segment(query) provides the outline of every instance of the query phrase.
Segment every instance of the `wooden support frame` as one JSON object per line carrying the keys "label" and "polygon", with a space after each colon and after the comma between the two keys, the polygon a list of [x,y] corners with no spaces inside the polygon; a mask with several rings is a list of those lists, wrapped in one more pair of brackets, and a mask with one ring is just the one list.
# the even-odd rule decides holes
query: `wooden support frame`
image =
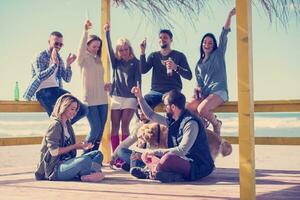
{"label": "wooden support frame", "polygon": [[[104,77],[104,81],[106,82],[110,82],[110,63],[108,55],[107,50],[108,49],[106,40],[104,39],[106,36],[103,28],[106,23],[111,21],[110,20],[110,7],[111,1],[109,0],[101,0],[101,28],[100,26],[101,32],[101,37],[103,42],[102,49],[102,61],[104,68],[104,73],[105,71]],[[111,153],[110,134],[110,125],[111,127],[110,118],[110,109],[108,109],[107,121],[106,122],[104,131],[101,144],[101,150],[104,156],[104,163],[108,163],[110,160]],[[108,101],[109,105],[110,107],[110,101],[109,103]]]}
{"label": "wooden support frame", "polygon": [[239,154],[240,162],[239,160],[240,176],[240,199],[256,199],[255,174],[255,150],[254,127],[254,112],[253,89],[253,80],[252,57],[252,15],[251,0],[236,0],[237,22],[237,60],[238,68],[237,66],[238,82],[238,102],[239,130]]}

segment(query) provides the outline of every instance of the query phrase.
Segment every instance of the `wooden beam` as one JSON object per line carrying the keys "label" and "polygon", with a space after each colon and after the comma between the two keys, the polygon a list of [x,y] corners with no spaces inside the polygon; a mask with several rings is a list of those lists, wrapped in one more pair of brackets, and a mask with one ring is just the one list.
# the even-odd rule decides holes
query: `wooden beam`
{"label": "wooden beam", "polygon": [[[273,100],[271,101],[255,101],[254,104],[254,111],[257,112],[300,112],[300,100]],[[40,105],[37,101],[29,101],[31,102],[23,101],[0,101],[0,112],[44,112],[43,108]],[[216,112],[238,112],[238,103],[235,101],[230,101],[232,102],[227,102],[223,105],[219,106],[215,111]],[[163,105],[161,104],[155,108],[155,111],[159,112],[163,112]]]}
{"label": "wooden beam", "polygon": [[[37,136],[35,137],[20,137],[4,138],[0,138],[0,146],[7,146],[22,145],[26,145],[41,144],[43,136]],[[83,140],[85,139],[86,135],[76,135],[76,140],[79,141]]]}
{"label": "wooden beam", "polygon": [[[110,63],[107,51],[108,50],[107,43],[105,39],[105,33],[103,28],[106,23],[111,21],[110,20],[110,0],[101,0],[101,37],[103,42],[102,51],[102,61],[104,68],[105,73],[104,76],[104,80],[107,84],[107,82],[111,82],[110,79]],[[111,153],[110,134],[110,126],[111,122],[110,117],[110,109],[108,109],[107,121],[106,122],[104,131],[101,144],[101,152],[103,153],[104,157],[104,163],[108,163],[110,160]],[[109,104],[110,106],[110,101]]]}
{"label": "wooden beam", "polygon": [[[300,137],[256,137],[255,140],[255,145],[300,145]],[[42,138],[41,136],[37,136],[35,137],[18,137],[4,138],[0,138],[0,146],[9,146],[22,145],[26,145],[41,144]],[[225,136],[221,138],[223,138],[227,140],[232,144],[238,144],[239,142],[239,138],[235,136]],[[76,137],[78,142],[79,141],[84,140],[86,136],[84,135],[77,135]]]}
{"label": "wooden beam", "polygon": [[238,98],[239,136],[240,180],[240,199],[256,199],[255,178],[255,156],[254,123],[254,112],[253,89],[253,81],[252,58],[252,21],[251,0],[236,0],[237,20],[237,60],[238,68],[237,66],[238,82]]}

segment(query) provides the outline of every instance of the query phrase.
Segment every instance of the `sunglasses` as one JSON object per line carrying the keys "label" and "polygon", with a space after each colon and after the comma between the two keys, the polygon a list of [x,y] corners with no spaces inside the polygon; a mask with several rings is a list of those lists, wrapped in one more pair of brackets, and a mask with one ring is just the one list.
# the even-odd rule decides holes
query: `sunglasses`
{"label": "sunglasses", "polygon": [[62,47],[64,44],[59,42],[55,42],[54,45],[54,46],[58,46]]}

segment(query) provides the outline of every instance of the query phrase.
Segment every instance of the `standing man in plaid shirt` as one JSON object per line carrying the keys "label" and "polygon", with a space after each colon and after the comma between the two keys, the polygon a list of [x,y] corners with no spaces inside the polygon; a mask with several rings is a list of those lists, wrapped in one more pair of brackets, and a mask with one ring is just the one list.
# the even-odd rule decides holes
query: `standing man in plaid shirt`
{"label": "standing man in plaid shirt", "polygon": [[[32,79],[29,86],[26,91],[23,97],[27,100],[30,101],[34,95],[41,105],[46,111],[50,117],[57,99],[62,95],[69,92],[63,89],[62,88],[62,79],[66,82],[70,82],[72,76],[71,65],[76,59],[76,55],[70,53],[66,60],[66,68],[62,59],[58,52],[59,52],[63,45],[63,35],[59,32],[51,32],[48,42],[48,48],[40,53],[38,55],[33,62],[32,67]],[[76,116],[72,120],[73,124],[87,114],[87,107],[81,103],[80,108]]]}

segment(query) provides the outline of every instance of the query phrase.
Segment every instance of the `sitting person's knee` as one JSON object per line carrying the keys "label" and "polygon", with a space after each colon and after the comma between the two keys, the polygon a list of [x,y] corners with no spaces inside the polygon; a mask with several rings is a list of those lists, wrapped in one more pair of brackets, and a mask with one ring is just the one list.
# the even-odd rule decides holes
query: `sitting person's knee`
{"label": "sitting person's knee", "polygon": [[176,158],[174,157],[178,157],[178,156],[172,153],[166,153],[160,160],[160,164],[163,165],[170,162],[171,161],[172,161]]}

